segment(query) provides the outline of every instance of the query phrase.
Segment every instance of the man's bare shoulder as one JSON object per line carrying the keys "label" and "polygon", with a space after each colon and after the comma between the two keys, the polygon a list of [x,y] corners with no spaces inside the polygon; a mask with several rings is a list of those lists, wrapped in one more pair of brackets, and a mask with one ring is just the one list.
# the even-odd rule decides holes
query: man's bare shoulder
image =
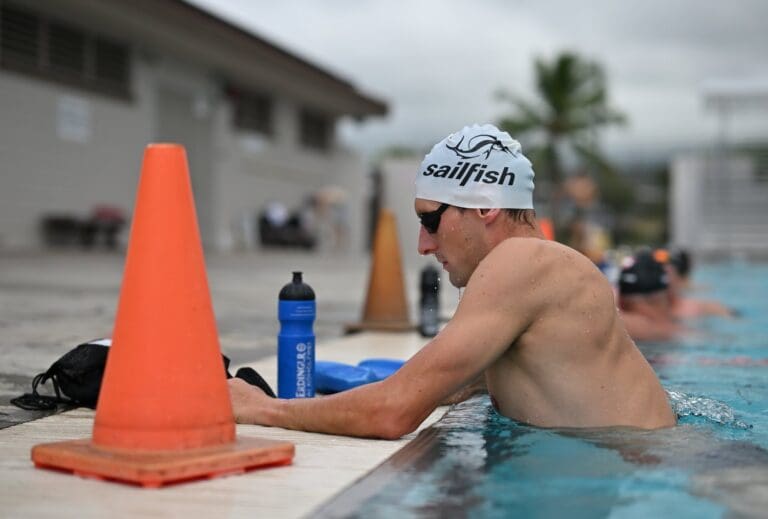
{"label": "man's bare shoulder", "polygon": [[563,244],[553,241],[536,238],[521,238],[513,237],[500,242],[488,255],[482,262],[503,268],[514,266],[530,274],[560,266],[567,267],[567,271],[582,270],[595,271],[595,267],[590,260],[577,251]]}
{"label": "man's bare shoulder", "polygon": [[510,238],[500,243],[483,259],[467,285],[468,292],[473,285],[482,287],[482,292],[487,295],[497,295],[504,300],[512,297],[517,301],[524,299],[533,304],[539,299],[543,303],[554,298],[564,298],[570,292],[580,292],[588,285],[604,294],[606,300],[613,304],[613,293],[607,280],[587,257],[571,248],[557,242],[535,238]]}
{"label": "man's bare shoulder", "polygon": [[546,285],[550,284],[550,279],[546,274],[553,269],[555,264],[560,262],[563,254],[569,255],[571,249],[556,243],[536,238],[510,238],[498,244],[480,263],[468,282],[466,291],[463,298],[479,295],[491,304],[498,305],[508,301],[518,307],[520,302],[546,295]]}

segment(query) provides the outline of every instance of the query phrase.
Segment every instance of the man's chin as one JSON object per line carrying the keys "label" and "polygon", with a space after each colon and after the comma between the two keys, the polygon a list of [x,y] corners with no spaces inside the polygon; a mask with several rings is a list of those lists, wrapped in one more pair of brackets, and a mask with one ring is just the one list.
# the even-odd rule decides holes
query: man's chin
{"label": "man's chin", "polygon": [[453,275],[455,274],[451,272],[449,272],[449,280],[451,284],[455,287],[460,289],[465,287],[468,280],[464,278],[457,275]]}

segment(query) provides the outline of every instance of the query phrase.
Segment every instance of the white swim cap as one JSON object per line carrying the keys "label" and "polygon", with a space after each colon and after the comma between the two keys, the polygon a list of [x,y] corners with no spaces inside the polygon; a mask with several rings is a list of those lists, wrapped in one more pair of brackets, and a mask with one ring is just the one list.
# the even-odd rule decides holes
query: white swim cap
{"label": "white swim cap", "polygon": [[531,163],[522,153],[520,144],[508,134],[489,124],[466,127],[440,141],[423,160],[415,182],[416,197],[466,208],[504,208],[533,209],[534,174]]}

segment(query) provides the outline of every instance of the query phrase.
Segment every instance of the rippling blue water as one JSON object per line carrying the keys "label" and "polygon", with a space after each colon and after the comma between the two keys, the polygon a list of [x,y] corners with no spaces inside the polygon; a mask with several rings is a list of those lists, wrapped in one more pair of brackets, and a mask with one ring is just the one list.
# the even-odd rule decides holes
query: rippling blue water
{"label": "rippling blue water", "polygon": [[494,414],[486,396],[459,405],[435,427],[439,428],[431,446],[397,468],[397,475],[358,508],[358,516],[543,517],[694,517],[698,518],[768,514],[768,328],[768,266],[736,263],[701,267],[695,281],[704,288],[691,295],[717,299],[741,312],[740,319],[707,318],[689,323],[697,332],[677,342],[640,345],[672,397],[676,410],[682,415],[678,427],[668,430],[646,432],[623,430],[565,431],[545,430],[519,424]]}

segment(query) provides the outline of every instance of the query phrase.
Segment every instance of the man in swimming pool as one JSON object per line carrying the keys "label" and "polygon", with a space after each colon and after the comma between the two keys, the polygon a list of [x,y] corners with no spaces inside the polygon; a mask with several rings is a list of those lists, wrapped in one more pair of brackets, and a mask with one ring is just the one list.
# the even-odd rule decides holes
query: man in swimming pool
{"label": "man in swimming pool", "polygon": [[709,316],[716,316],[732,318],[736,316],[736,312],[717,301],[711,300],[705,300],[689,297],[685,293],[690,285],[689,275],[691,262],[689,253],[680,249],[673,250],[671,253],[663,249],[657,249],[654,256],[659,256],[658,260],[663,263],[669,278],[669,299],[672,313],[675,318],[685,319]]}
{"label": "man in swimming pool", "polygon": [[635,341],[668,341],[682,334],[686,330],[675,319],[671,307],[670,284],[667,269],[649,250],[641,250],[632,257],[626,258],[619,277],[618,303],[622,320],[627,331]]}
{"label": "man in swimming pool", "polygon": [[588,427],[625,426],[649,429],[672,426],[676,421],[658,379],[621,324],[609,282],[586,257],[560,243],[544,240],[533,213],[533,170],[515,140],[491,125],[467,127],[439,142],[425,158],[417,175],[415,209],[422,223],[418,246],[419,254],[433,254],[447,272],[453,285],[466,288],[453,318],[440,333],[388,379],[334,395],[313,399],[278,400],[266,397],[260,391],[236,380],[229,383],[237,421],[335,434],[396,439],[416,429],[435,407],[479,378],[483,378],[496,409],[505,416],[541,427]]}

